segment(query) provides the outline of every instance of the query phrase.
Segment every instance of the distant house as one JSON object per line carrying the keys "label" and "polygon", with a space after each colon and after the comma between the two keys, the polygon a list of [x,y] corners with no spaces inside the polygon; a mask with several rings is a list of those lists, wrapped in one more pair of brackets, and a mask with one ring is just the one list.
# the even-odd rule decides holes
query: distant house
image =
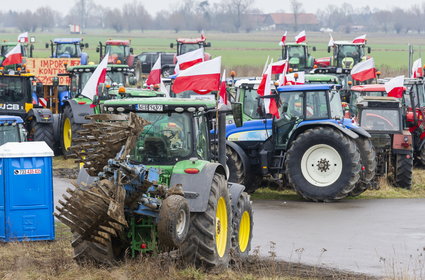
{"label": "distant house", "polygon": [[264,23],[265,25],[270,27],[270,29],[281,30],[288,30],[293,31],[297,29],[297,31],[306,30],[315,31],[319,30],[319,21],[315,14],[309,13],[301,13],[296,16],[297,27],[296,26],[294,14],[290,13],[271,13],[266,16]]}

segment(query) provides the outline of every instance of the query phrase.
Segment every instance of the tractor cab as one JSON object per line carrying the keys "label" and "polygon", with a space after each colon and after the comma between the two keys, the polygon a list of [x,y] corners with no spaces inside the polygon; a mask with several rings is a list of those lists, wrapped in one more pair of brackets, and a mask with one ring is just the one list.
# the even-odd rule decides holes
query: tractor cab
{"label": "tractor cab", "polygon": [[[5,57],[7,53],[11,51],[17,44],[20,44],[17,42],[1,42],[0,45],[0,57],[3,58]],[[21,51],[22,57],[31,57],[33,56],[33,52],[34,46],[33,44],[20,43],[21,47]]]}
{"label": "tractor cab", "polygon": [[83,43],[83,39],[79,38],[57,38],[50,42],[45,44],[46,48],[50,47],[51,51],[51,58],[80,58],[82,66],[88,64],[88,57],[87,53],[81,51],[85,48],[88,48],[88,43]]}
{"label": "tractor cab", "polygon": [[21,142],[26,141],[27,135],[26,129],[25,129],[23,120],[21,117],[15,116],[2,115],[1,117],[0,115],[0,145],[2,145],[9,142]]}
{"label": "tractor cab", "polygon": [[[176,40],[177,44],[176,43],[177,51],[177,56],[202,48],[211,47],[211,43],[210,42],[206,42],[206,38],[204,37],[200,37],[202,38],[188,39],[184,38],[180,38]],[[210,59],[210,55],[206,53],[204,54],[207,56],[205,60],[209,60]],[[170,43],[170,48],[174,48],[174,43]]]}
{"label": "tractor cab", "polygon": [[371,48],[366,46],[364,43],[354,43],[346,41],[335,41],[333,46],[328,48],[329,54],[333,48],[333,54],[331,58],[331,66],[344,69],[352,69],[354,65],[358,63],[367,59],[367,56],[366,52],[369,53],[371,52]]}
{"label": "tractor cab", "polygon": [[359,98],[363,96],[378,97],[386,97],[387,93],[383,84],[369,84],[365,85],[359,85],[351,87],[349,98],[348,107],[351,116],[356,116],[358,112],[358,105],[357,105]]}
{"label": "tractor cab", "polygon": [[100,55],[100,60],[102,60],[105,54],[109,52],[108,64],[126,64],[132,67],[134,60],[133,49],[130,45],[130,40],[107,40],[105,43],[99,42],[99,46],[95,49]]}
{"label": "tractor cab", "polygon": [[[288,43],[283,46],[282,51],[282,59],[288,58],[290,68],[294,69],[294,71],[302,71],[307,70],[313,68],[314,62],[314,58],[309,52],[308,47],[306,43],[299,43],[301,44],[293,43]],[[317,49],[313,46],[312,50],[314,51]]]}

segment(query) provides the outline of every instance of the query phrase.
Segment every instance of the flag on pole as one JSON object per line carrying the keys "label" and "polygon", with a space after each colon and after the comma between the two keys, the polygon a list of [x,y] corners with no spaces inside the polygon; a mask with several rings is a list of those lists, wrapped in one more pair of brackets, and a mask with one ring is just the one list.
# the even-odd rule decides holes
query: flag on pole
{"label": "flag on pole", "polygon": [[354,80],[361,81],[365,81],[367,80],[376,78],[376,71],[373,58],[371,58],[367,60],[359,63],[354,66],[351,71],[351,75]]}
{"label": "flag on pole", "polygon": [[201,40],[206,40],[205,33],[204,35],[204,30],[202,30],[201,33]]}
{"label": "flag on pole", "polygon": [[386,91],[389,97],[392,97],[401,98],[405,89],[404,86],[404,75],[402,75],[391,79],[384,84],[385,88]]}
{"label": "flag on pole", "polygon": [[93,100],[95,95],[98,95],[98,87],[100,83],[104,83],[106,78],[107,69],[107,65],[109,54],[108,52],[104,57],[91,76],[84,87],[81,94],[82,95]]}
{"label": "flag on pole", "polygon": [[305,30],[303,31],[301,31],[295,38],[295,40],[297,44],[302,43],[306,41],[306,34]]}
{"label": "flag on pole", "polygon": [[267,69],[269,61],[270,56],[268,56],[265,64],[263,69],[262,74],[264,74]]}
{"label": "flag on pole", "polygon": [[[272,67],[272,63],[271,63],[264,74],[261,82],[257,90],[257,93],[261,96],[266,96],[271,95],[271,83]],[[265,111],[267,114],[271,114],[277,118],[279,118],[280,117],[276,101],[274,98],[269,98],[265,97],[264,100]]]}
{"label": "flag on pole", "polygon": [[287,60],[281,60],[274,63],[272,63],[272,75],[275,74],[282,74],[287,66]]}
{"label": "flag on pole", "polygon": [[160,87],[159,91],[165,94],[165,97],[170,97],[169,91],[166,87],[162,79],[161,77],[161,79]]}
{"label": "flag on pole", "polygon": [[221,57],[217,57],[217,58],[207,61],[199,63],[189,68],[180,72],[176,78],[172,86],[173,92],[178,93],[189,90],[200,92],[205,94],[211,91],[218,91],[220,83],[220,79]]}
{"label": "flag on pole", "polygon": [[366,43],[366,34],[362,35],[358,37],[357,37],[351,42],[354,43],[359,43],[363,44]]}
{"label": "flag on pole", "polygon": [[282,37],[280,42],[279,43],[280,46],[284,46],[286,41],[287,33],[287,32],[286,30]]}
{"label": "flag on pole", "polygon": [[147,86],[151,85],[160,84],[161,82],[161,55],[159,55],[157,60],[152,68],[146,81]]}
{"label": "flag on pole", "polygon": [[331,34],[329,34],[330,38],[328,45],[328,47],[333,47],[335,43],[335,42]]}
{"label": "flag on pole", "polygon": [[412,74],[411,78],[416,78],[423,77],[423,70],[422,61],[420,57],[419,59],[415,60],[412,67]]}
{"label": "flag on pole", "polygon": [[200,48],[193,51],[177,56],[177,66],[176,64],[175,71],[177,75],[180,71],[185,70],[190,67],[201,62],[203,62],[204,58],[204,48]]}
{"label": "flag on pole", "polygon": [[21,49],[21,45],[18,43],[14,48],[7,53],[2,63],[3,67],[4,66],[23,63],[22,62],[22,56]]}
{"label": "flag on pole", "polygon": [[220,86],[219,93],[220,98],[219,100],[219,104],[222,104],[227,105],[228,102],[227,101],[226,77],[226,70],[224,70],[223,73]]}
{"label": "flag on pole", "polygon": [[24,33],[19,34],[17,39],[19,43],[28,43],[28,32],[24,32]]}

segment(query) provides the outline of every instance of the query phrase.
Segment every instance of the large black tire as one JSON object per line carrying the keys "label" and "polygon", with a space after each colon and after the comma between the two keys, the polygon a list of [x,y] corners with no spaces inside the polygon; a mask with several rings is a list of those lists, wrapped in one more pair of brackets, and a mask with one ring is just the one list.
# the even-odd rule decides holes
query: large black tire
{"label": "large black tire", "polygon": [[419,153],[419,158],[418,156],[420,163],[423,165],[421,166],[425,166],[425,145],[423,145],[423,146]]}
{"label": "large black tire", "polygon": [[75,123],[75,120],[73,115],[72,108],[69,106],[65,106],[61,119],[60,130],[60,143],[63,155],[67,156],[71,154],[69,147],[73,145],[73,143],[72,139],[73,139],[77,136],[77,132],[81,129],[81,124],[79,124]]}
{"label": "large black tire", "polygon": [[159,244],[166,249],[179,248],[187,236],[188,231],[190,222],[190,213],[188,203],[186,199],[182,196],[178,195],[171,195],[163,201],[161,206],[158,225],[157,224]]}
{"label": "large black tire", "polygon": [[118,242],[118,239],[114,239],[105,245],[94,242],[89,241],[82,239],[80,235],[74,232],[73,236],[74,238],[71,244],[74,250],[74,260],[80,265],[112,266],[117,265],[124,255],[124,248],[120,242]]}
{"label": "large black tire", "polygon": [[410,154],[396,154],[395,158],[394,171],[394,183],[396,187],[404,188],[407,189],[411,189],[412,185],[413,163],[413,156]]}
{"label": "large black tire", "polygon": [[[217,267],[226,267],[229,265],[231,244],[232,228],[232,212],[227,184],[224,175],[216,173],[213,178],[208,200],[207,208],[205,212],[191,212],[191,221],[187,238],[183,243],[180,249],[182,256],[185,261],[198,267],[212,268]],[[221,243],[220,250],[216,247],[218,243]],[[225,209],[226,212],[220,211]],[[221,219],[217,216],[224,217]]]}
{"label": "large black tire", "polygon": [[297,136],[287,153],[287,157],[285,163],[286,174],[290,185],[304,198],[308,200],[328,202],[341,199],[345,197],[354,189],[355,185],[359,180],[361,167],[360,160],[360,154],[354,141],[339,131],[330,127],[316,127],[318,128],[309,129]]}
{"label": "large black tire", "polygon": [[361,158],[362,169],[360,179],[353,190],[348,194],[351,196],[357,196],[359,195],[368,189],[372,189],[373,187],[376,168],[377,167],[376,154],[374,147],[370,138],[360,137],[355,140],[360,152]]}
{"label": "large black tire", "polygon": [[227,159],[226,163],[229,169],[229,182],[241,184],[245,186],[245,191],[248,193],[253,193],[257,189],[261,187],[262,177],[256,174],[252,173],[247,175],[246,168],[243,164],[243,162],[237,152],[232,148],[226,145],[226,155]]}
{"label": "large black tire", "polygon": [[241,259],[247,257],[251,248],[251,243],[253,232],[252,233],[253,225],[253,215],[252,204],[249,196],[246,192],[242,192],[238,199],[236,209],[233,209],[233,224],[232,247],[233,248],[232,257],[236,260]]}
{"label": "large black tire", "polygon": [[37,122],[34,118],[31,122],[28,136],[29,140],[36,141],[45,141],[48,146],[54,151],[55,149],[54,132],[53,123],[41,123]]}

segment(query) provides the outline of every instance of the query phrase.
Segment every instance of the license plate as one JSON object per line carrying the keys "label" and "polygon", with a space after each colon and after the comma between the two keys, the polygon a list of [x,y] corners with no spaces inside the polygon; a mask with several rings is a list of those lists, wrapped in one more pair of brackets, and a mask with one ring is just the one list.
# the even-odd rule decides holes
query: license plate
{"label": "license plate", "polygon": [[136,106],[136,110],[139,111],[159,112],[162,112],[163,110],[163,105],[149,104],[137,104]]}

